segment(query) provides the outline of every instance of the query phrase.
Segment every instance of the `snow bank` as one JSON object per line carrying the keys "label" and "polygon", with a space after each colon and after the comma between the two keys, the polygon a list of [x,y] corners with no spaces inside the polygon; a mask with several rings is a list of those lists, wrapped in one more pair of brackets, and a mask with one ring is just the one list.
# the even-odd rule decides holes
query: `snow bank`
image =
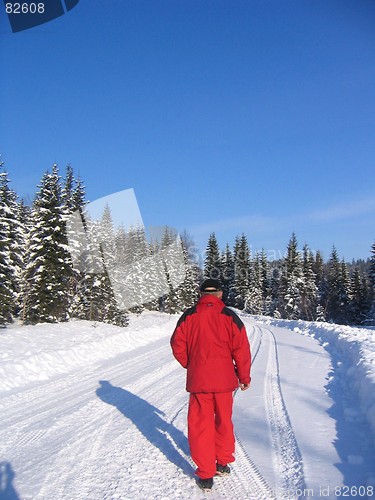
{"label": "snow bank", "polygon": [[56,375],[63,374],[79,368],[116,355],[145,345],[170,334],[176,321],[175,316],[170,316],[170,321],[166,321],[167,316],[159,313],[145,312],[141,316],[131,315],[130,324],[126,329],[106,324],[80,320],[55,324],[42,324],[26,326],[14,324],[0,331],[0,391],[5,391],[23,386],[31,382],[46,380]]}
{"label": "snow bank", "polygon": [[358,396],[360,404],[359,409],[369,423],[374,441],[375,441],[375,333],[374,329],[347,326],[328,323],[286,320],[277,320],[272,318],[253,316],[259,322],[292,330],[296,332],[316,338],[330,354],[333,362],[340,367],[340,376],[345,377],[345,382],[351,393]]}

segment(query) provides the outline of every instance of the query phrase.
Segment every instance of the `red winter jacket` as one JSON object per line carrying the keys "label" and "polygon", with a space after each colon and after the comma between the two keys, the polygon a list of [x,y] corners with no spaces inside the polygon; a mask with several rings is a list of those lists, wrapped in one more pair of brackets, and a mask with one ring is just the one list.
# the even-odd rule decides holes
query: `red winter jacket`
{"label": "red winter jacket", "polygon": [[240,383],[250,384],[250,376],[251,356],[249,343],[244,325],[240,319],[233,311],[226,307],[222,300],[214,295],[203,295],[195,306],[187,310],[181,317],[178,322],[171,339],[171,345],[173,353],[178,362],[187,370],[187,376],[186,391],[193,393],[230,392],[236,389]]}

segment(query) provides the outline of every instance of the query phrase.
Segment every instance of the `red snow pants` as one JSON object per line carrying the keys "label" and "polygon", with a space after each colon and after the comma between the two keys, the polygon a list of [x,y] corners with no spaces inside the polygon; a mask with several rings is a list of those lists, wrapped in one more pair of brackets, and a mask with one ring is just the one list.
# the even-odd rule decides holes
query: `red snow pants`
{"label": "red snow pants", "polygon": [[213,477],[216,472],[216,463],[223,465],[234,461],[235,440],[232,419],[233,397],[232,391],[223,393],[194,393],[190,394],[188,417],[188,439],[190,448],[191,456],[197,466],[196,473],[200,478],[205,479]]}

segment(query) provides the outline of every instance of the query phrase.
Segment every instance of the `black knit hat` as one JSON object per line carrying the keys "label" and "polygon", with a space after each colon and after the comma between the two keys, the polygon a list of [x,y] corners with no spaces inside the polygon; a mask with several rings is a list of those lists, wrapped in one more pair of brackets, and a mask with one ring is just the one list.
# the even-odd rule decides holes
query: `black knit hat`
{"label": "black knit hat", "polygon": [[221,291],[222,287],[220,281],[215,279],[206,279],[202,284],[200,288],[200,291],[205,292],[214,292]]}

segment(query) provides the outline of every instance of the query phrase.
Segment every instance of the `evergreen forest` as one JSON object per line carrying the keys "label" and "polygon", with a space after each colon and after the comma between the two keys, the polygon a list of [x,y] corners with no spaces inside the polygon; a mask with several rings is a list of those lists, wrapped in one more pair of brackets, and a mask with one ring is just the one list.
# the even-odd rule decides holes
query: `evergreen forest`
{"label": "evergreen forest", "polygon": [[[170,313],[178,313],[193,305],[199,296],[199,284],[205,276],[222,280],[225,304],[254,315],[264,315],[277,318],[329,322],[354,325],[373,325],[375,321],[375,242],[369,250],[369,259],[348,263],[340,258],[335,246],[326,262],[319,251],[312,252],[306,244],[299,250],[296,234],[292,234],[286,248],[285,256],[277,260],[268,259],[266,251],[251,253],[247,237],[243,234],[237,237],[232,249],[229,244],[220,250],[215,233],[210,234],[203,258],[198,258],[194,241],[186,232],[181,235],[184,269],[184,280],[173,287],[173,276],[165,269],[168,291],[162,296],[124,310],[114,292],[108,272],[111,261],[135,265],[168,247],[174,237],[174,231],[166,226],[160,241],[148,241],[144,227],[135,227],[125,231],[123,227],[114,227],[109,206],[104,210],[102,218],[92,227],[100,243],[99,261],[93,266],[76,266],[72,244],[68,245],[67,222],[72,213],[80,213],[85,222],[86,193],[82,180],[76,177],[70,164],[61,176],[57,164],[42,177],[33,202],[27,205],[11,187],[8,173],[0,164],[0,327],[18,320],[26,324],[67,321],[73,318],[105,322],[121,326],[128,325],[129,312],[139,313],[146,309]],[[155,286],[157,277],[143,266],[137,280],[139,289]],[[77,234],[75,249],[79,252],[80,238]]]}

